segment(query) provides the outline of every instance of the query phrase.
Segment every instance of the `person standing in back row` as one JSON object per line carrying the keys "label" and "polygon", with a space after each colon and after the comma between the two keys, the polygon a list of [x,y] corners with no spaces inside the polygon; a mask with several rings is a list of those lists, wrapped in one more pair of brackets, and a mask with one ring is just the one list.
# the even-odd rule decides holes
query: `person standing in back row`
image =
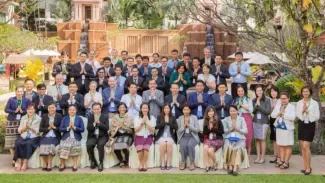
{"label": "person standing in back row", "polygon": [[236,89],[238,85],[240,85],[244,87],[245,93],[247,93],[247,77],[251,76],[252,73],[251,72],[249,64],[245,63],[243,59],[243,53],[241,52],[236,52],[235,55],[235,62],[234,62],[230,65],[229,72],[232,77],[231,92],[233,99],[236,99],[237,95]]}

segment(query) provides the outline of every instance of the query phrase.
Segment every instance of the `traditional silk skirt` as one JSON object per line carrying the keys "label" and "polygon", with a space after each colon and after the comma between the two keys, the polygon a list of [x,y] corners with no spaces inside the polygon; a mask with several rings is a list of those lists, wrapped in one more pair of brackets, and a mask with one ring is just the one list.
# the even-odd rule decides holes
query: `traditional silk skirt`
{"label": "traditional silk skirt", "polygon": [[218,139],[214,140],[207,139],[204,143],[204,145],[210,146],[208,147],[210,148],[214,148],[214,150],[215,152],[223,146],[223,141],[222,139]]}
{"label": "traditional silk skirt", "polygon": [[20,120],[17,120],[13,121],[7,121],[6,124],[5,142],[5,144],[4,148],[7,149],[14,148],[15,146],[16,141],[19,135],[18,130],[20,124]]}
{"label": "traditional silk skirt", "polygon": [[55,137],[43,137],[40,142],[40,156],[49,156],[47,155],[55,156],[56,152],[56,147],[59,143],[59,140]]}
{"label": "traditional silk skirt", "polygon": [[81,154],[82,150],[81,146],[81,142],[73,138],[68,137],[66,140],[61,140],[59,150],[59,154],[61,159],[68,159],[70,155],[71,156],[79,156]]}
{"label": "traditional silk skirt", "polygon": [[247,126],[248,132],[249,133],[245,134],[246,142],[246,147],[249,148],[251,147],[251,144],[253,136],[253,124],[251,115],[248,113],[242,113],[242,116],[245,120]]}
{"label": "traditional silk skirt", "polygon": [[224,141],[224,162],[228,165],[236,166],[240,166],[244,160],[246,151],[245,150],[246,143],[245,140],[240,140],[236,142],[228,141],[230,140],[226,139]]}
{"label": "traditional silk skirt", "polygon": [[142,136],[136,136],[135,139],[134,145],[135,145],[137,152],[144,150],[150,151],[149,150],[149,149],[153,142],[153,135],[150,135],[146,138],[145,138]]}
{"label": "traditional silk skirt", "polygon": [[133,138],[131,136],[127,135],[120,135],[122,136],[117,136],[115,139],[114,146],[113,144],[113,149],[115,150],[130,149],[128,148],[132,145],[133,141]]}
{"label": "traditional silk skirt", "polygon": [[39,137],[24,139],[20,136],[17,139],[15,147],[15,151],[13,160],[22,159],[28,159],[32,156],[34,152],[37,148],[39,145],[40,141],[40,137]]}
{"label": "traditional silk skirt", "polygon": [[269,125],[268,124],[264,124],[256,123],[254,121],[253,125],[254,133],[254,137],[255,139],[264,140],[266,139]]}

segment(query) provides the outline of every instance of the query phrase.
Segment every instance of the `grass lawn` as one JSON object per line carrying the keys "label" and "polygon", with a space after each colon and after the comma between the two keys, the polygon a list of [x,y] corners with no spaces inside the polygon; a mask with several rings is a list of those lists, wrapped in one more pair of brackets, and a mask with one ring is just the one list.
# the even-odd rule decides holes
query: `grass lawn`
{"label": "grass lawn", "polygon": [[2,174],[0,177],[0,182],[3,183],[15,182],[20,183],[34,183],[38,182],[45,183],[77,183],[82,182],[93,183],[116,182],[121,183],[125,182],[144,183],[153,182],[157,183],[170,182],[184,182],[188,183],[192,182],[209,183],[213,182],[228,183],[228,182],[241,183],[245,182],[250,183],[254,182],[261,183],[278,183],[282,182],[289,183],[325,183],[325,176],[284,175],[239,175],[236,177],[225,175],[193,175],[171,174],[104,174],[49,174],[45,175],[29,174]]}

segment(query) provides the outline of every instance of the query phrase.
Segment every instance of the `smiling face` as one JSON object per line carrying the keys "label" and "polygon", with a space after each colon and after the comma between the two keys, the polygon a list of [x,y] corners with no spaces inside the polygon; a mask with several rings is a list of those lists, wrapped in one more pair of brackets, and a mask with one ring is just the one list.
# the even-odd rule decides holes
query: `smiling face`
{"label": "smiling face", "polygon": [[193,67],[196,68],[198,68],[200,65],[200,61],[197,59],[193,59],[192,64],[193,62]]}
{"label": "smiling face", "polygon": [[305,88],[302,90],[302,94],[303,98],[307,99],[310,98],[311,93],[310,92],[308,88]]}
{"label": "smiling face", "polygon": [[30,106],[27,108],[27,112],[28,116],[31,116],[35,114],[35,110],[34,106]]}
{"label": "smiling face", "polygon": [[34,82],[30,80],[29,80],[27,81],[26,81],[24,85],[27,92],[28,91],[32,91],[34,87]]}
{"label": "smiling face", "polygon": [[93,113],[93,114],[98,115],[101,113],[101,107],[98,105],[93,105],[92,109]]}
{"label": "smiling face", "polygon": [[177,60],[178,58],[178,52],[172,52],[172,56],[173,60]]}
{"label": "smiling face", "polygon": [[19,88],[21,87],[17,88],[15,94],[16,92],[16,97],[20,99],[21,99],[24,93],[24,92],[23,88]]}
{"label": "smiling face", "polygon": [[239,97],[243,97],[245,94],[245,92],[243,88],[241,87],[240,86],[237,90],[237,94]]}
{"label": "smiling face", "polygon": [[184,112],[182,113],[186,116],[189,116],[191,111],[189,107],[187,106],[185,107],[184,107],[182,111]]}
{"label": "smiling face", "polygon": [[115,70],[115,74],[116,76],[120,76],[122,72],[121,68],[120,67],[116,67]]}
{"label": "smiling face", "polygon": [[231,117],[236,117],[237,116],[237,112],[236,108],[232,107],[230,107],[229,112]]}
{"label": "smiling face", "polygon": [[118,55],[118,53],[116,49],[113,49],[111,53],[113,58],[116,58]]}
{"label": "smiling face", "polygon": [[166,105],[166,107],[165,105],[163,111],[165,115],[169,115],[170,113],[170,107]]}
{"label": "smiling face", "polygon": [[207,114],[209,118],[209,119],[214,118],[215,114],[214,110],[211,108],[208,112],[208,114]]}
{"label": "smiling face", "polygon": [[221,56],[216,56],[215,58],[215,62],[217,65],[221,64],[223,60],[222,60]]}
{"label": "smiling face", "polygon": [[271,95],[272,99],[276,99],[278,95],[278,92],[275,90],[271,89]]}
{"label": "smiling face", "polygon": [[115,78],[114,77],[110,77],[108,80],[108,84],[110,87],[111,88],[115,88]]}
{"label": "smiling face", "polygon": [[96,92],[97,84],[93,83],[92,82],[89,86],[89,90],[92,92]]}
{"label": "smiling face", "polygon": [[287,105],[289,102],[289,97],[287,95],[283,95],[283,93],[280,97],[281,104],[283,105]]}
{"label": "smiling face", "polygon": [[82,63],[84,63],[85,62],[87,58],[87,54],[81,53],[79,57],[79,61]]}
{"label": "smiling face", "polygon": [[90,51],[88,55],[89,55],[89,59],[92,60],[94,60],[96,56],[96,55],[95,51]]}
{"label": "smiling face", "polygon": [[200,82],[197,82],[195,86],[197,92],[199,93],[203,92],[204,88],[204,84]]}
{"label": "smiling face", "polygon": [[48,110],[49,114],[53,115],[56,111],[56,105],[54,104],[50,104],[52,105],[48,105]]}
{"label": "smiling face", "polygon": [[185,71],[185,70],[184,66],[180,66],[178,70],[177,70],[179,74],[183,74]]}
{"label": "smiling face", "polygon": [[143,59],[142,61],[142,65],[146,67],[149,65],[149,60],[147,59]]}
{"label": "smiling face", "polygon": [[72,93],[73,94],[77,92],[78,88],[76,84],[74,83],[75,84],[70,84],[69,87],[69,93]]}
{"label": "smiling face", "polygon": [[143,104],[145,105],[142,105],[141,112],[142,110],[142,114],[147,116],[149,113],[149,108],[147,104]]}
{"label": "smiling face", "polygon": [[237,62],[241,62],[243,59],[243,55],[239,54],[238,53],[235,57],[235,61]]}
{"label": "smiling face", "polygon": [[153,55],[153,60],[155,63],[159,62],[159,56],[156,54]]}
{"label": "smiling face", "polygon": [[128,58],[127,61],[127,65],[128,67],[132,67],[134,65],[134,61],[133,58]]}
{"label": "smiling face", "polygon": [[262,97],[263,95],[263,89],[261,87],[257,87],[259,88],[256,88],[256,96],[258,97]]}
{"label": "smiling face", "polygon": [[57,74],[55,78],[55,81],[57,85],[62,85],[64,81],[64,79],[62,75],[61,74]]}
{"label": "smiling face", "polygon": [[99,78],[104,78],[105,72],[105,71],[101,69],[100,68],[97,72]]}
{"label": "smiling face", "polygon": [[46,88],[44,87],[40,87],[42,88],[37,89],[37,91],[40,96],[44,96],[46,92]]}
{"label": "smiling face", "polygon": [[157,77],[158,75],[158,70],[156,68],[152,68],[151,70],[151,74],[153,78]]}
{"label": "smiling face", "polygon": [[126,109],[125,105],[120,105],[118,109],[119,113],[119,114],[124,115],[126,113],[127,107]]}
{"label": "smiling face", "polygon": [[161,61],[162,66],[165,67],[167,66],[168,62],[167,58],[162,58]]}
{"label": "smiling face", "polygon": [[132,75],[133,77],[137,77],[138,75],[138,69],[136,68],[132,68]]}
{"label": "smiling face", "polygon": [[75,106],[70,106],[68,110],[69,116],[75,116],[77,111]]}
{"label": "smiling face", "polygon": [[109,68],[111,65],[111,61],[109,60],[105,60],[104,63],[104,67]]}
{"label": "smiling face", "polygon": [[122,52],[121,54],[122,60],[126,60],[128,58],[128,54],[126,52]]}
{"label": "smiling face", "polygon": [[211,57],[211,53],[210,49],[204,49],[204,52],[205,58],[210,58]]}
{"label": "smiling face", "polygon": [[133,84],[131,84],[129,88],[128,87],[129,91],[130,94],[135,94],[137,91],[137,86]]}
{"label": "smiling face", "polygon": [[203,66],[202,70],[204,74],[209,74],[210,70],[209,67],[205,66]]}
{"label": "smiling face", "polygon": [[157,85],[155,80],[150,80],[149,83],[149,89],[154,90],[157,88]]}

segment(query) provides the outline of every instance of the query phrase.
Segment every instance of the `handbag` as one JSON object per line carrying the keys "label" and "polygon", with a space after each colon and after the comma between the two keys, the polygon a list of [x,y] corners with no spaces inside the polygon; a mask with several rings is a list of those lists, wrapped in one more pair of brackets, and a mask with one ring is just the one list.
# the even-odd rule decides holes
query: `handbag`
{"label": "handbag", "polygon": [[[277,121],[277,126],[275,127],[283,130],[287,130],[286,124],[283,118],[279,118]],[[281,123],[280,121],[281,119]]]}

